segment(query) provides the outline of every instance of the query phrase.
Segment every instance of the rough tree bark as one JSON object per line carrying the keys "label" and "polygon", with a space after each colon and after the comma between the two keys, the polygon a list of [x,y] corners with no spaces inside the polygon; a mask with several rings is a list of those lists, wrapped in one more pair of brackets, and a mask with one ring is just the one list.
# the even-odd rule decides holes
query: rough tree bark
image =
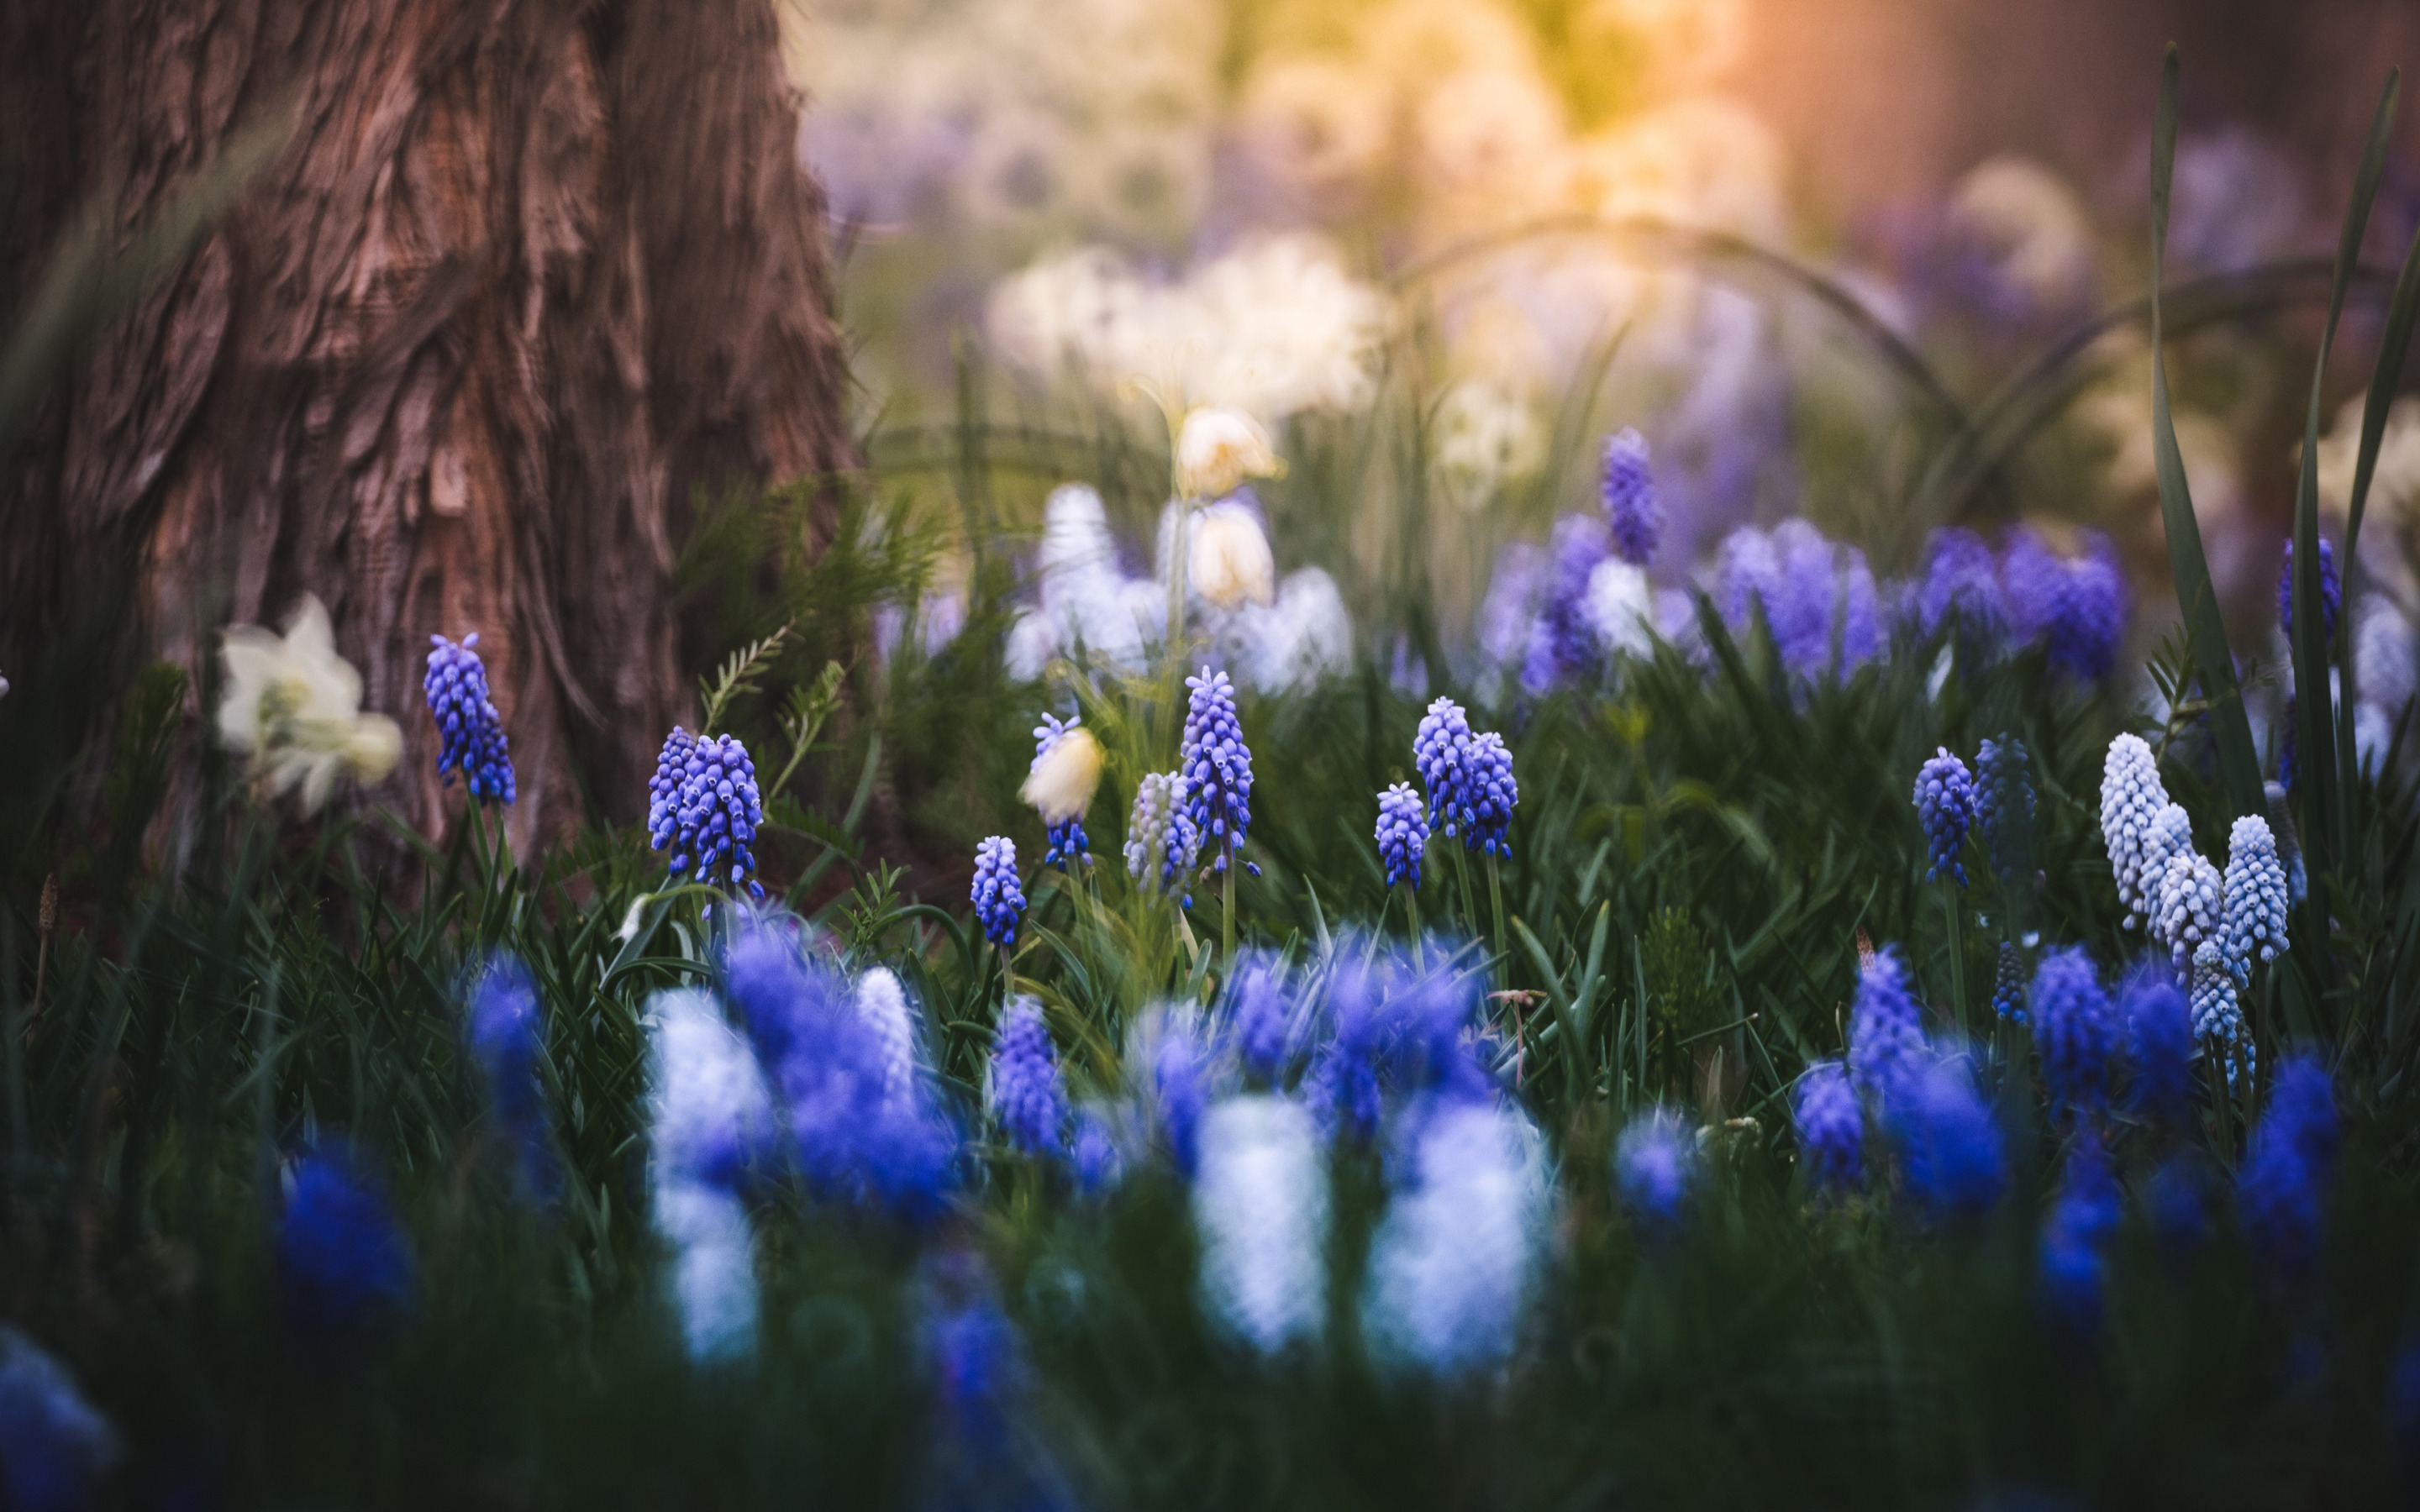
{"label": "rough tree bark", "polygon": [[781,69],[774,0],[39,0],[0,21],[0,134],[23,162],[0,179],[0,317],[92,194],[121,239],[241,129],[283,112],[292,136],[209,240],[107,334],[49,398],[0,488],[0,666],[23,667],[113,564],[133,572],[132,637],[147,652],[200,668],[224,623],[278,623],[305,590],[327,602],[343,653],[364,671],[367,703],[406,728],[407,762],[376,795],[433,834],[446,823],[418,682],[430,634],[478,631],[520,775],[513,838],[524,847],[562,834],[589,806],[619,819],[638,811],[661,734],[690,705],[669,569],[693,491],[834,471],[851,461],[816,191],[794,155],[799,103]]}

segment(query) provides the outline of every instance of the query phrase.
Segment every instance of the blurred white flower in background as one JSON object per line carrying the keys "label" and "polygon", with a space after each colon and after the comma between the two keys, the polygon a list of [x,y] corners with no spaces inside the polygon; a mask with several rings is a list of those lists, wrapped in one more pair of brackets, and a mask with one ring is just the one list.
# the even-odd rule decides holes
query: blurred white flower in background
{"label": "blurred white flower in background", "polygon": [[1319,55],[1281,55],[1262,61],[1245,82],[1235,131],[1247,159],[1280,185],[1300,193],[1346,189],[1375,170],[1388,148],[1391,131],[1391,95],[1383,80],[1344,59]]}
{"label": "blurred white flower in background", "polygon": [[1295,1103],[1264,1095],[1233,1097],[1218,1103],[1202,1117],[1193,1209],[1201,1246],[1200,1282],[1205,1311],[1222,1326],[1265,1354],[1297,1342],[1315,1343],[1325,1328],[1326,1310],[1326,1248],[1329,1222],[1326,1163],[1309,1115]]}
{"label": "blurred white flower in background", "polygon": [[1476,511],[1489,504],[1505,485],[1533,473],[1544,461],[1547,440],[1544,425],[1524,395],[1504,385],[1477,378],[1454,384],[1439,403],[1434,427],[1434,454],[1450,496],[1465,509]]}
{"label": "blurred white flower in background", "polygon": [[1249,415],[1227,406],[1202,406],[1186,412],[1175,440],[1175,464],[1178,491],[1186,499],[1218,499],[1233,492],[1245,479],[1280,476],[1284,471],[1264,428]]}
{"label": "blurred white flower in background", "polygon": [[1986,260],[1992,275],[2041,307],[2055,309],[2071,305],[2089,293],[2094,274],[2096,251],[2092,223],[2079,196],[2062,177],[2038,162],[2013,154],[1991,158],[1965,175],[1952,192],[1948,214],[1949,228]]}
{"label": "blurred white flower in background", "polygon": [[1225,638],[1242,680],[1263,694],[1305,687],[1324,678],[1350,671],[1353,654],[1353,625],[1341,592],[1329,573],[1308,566],[1288,575],[1279,586],[1273,602],[1265,606],[1247,605]]}
{"label": "blurred white flower in background", "polygon": [[1100,495],[1088,486],[1067,485],[1055,489],[1046,501],[1044,530],[1037,565],[1038,604],[1021,611],[1011,627],[1005,652],[1009,674],[1022,680],[1035,679],[1053,657],[1077,656],[1117,673],[1138,673],[1145,664],[1146,647],[1164,624],[1166,598],[1147,580],[1138,585],[1123,575]]}
{"label": "blurred white flower in background", "polygon": [[1255,512],[1239,502],[1216,504],[1202,510],[1191,525],[1187,552],[1188,587],[1215,608],[1232,609],[1245,603],[1266,606],[1273,600],[1275,570],[1271,548]]}
{"label": "blurred white flower in background", "polygon": [[1362,1304],[1365,1330],[1378,1357],[1397,1365],[1416,1364],[1446,1376],[1486,1367],[1501,1362],[1518,1344],[1521,1320],[1544,1251],[1545,1227],[1552,1211],[1551,1180],[1543,1137],[1520,1111],[1478,1103],[1438,1106],[1414,1134],[1405,1173],[1372,1242]]}
{"label": "blurred white flower in background", "polygon": [[327,611],[315,596],[305,594],[284,637],[252,625],[227,628],[220,651],[226,683],[216,718],[220,741],[227,749],[248,755],[254,779],[271,797],[298,790],[306,813],[323,808],[340,774],[372,784],[392,773],[401,752],[401,733],[392,718],[361,712],[362,682],[358,671],[336,652]]}
{"label": "blurred white flower in background", "polygon": [[[2420,526],[2420,397],[2403,397],[2389,407],[2366,501],[2359,550],[2362,564],[2408,602],[2420,597],[2420,581],[2412,557],[2415,526]],[[2365,399],[2358,396],[2347,401],[2317,449],[2318,491],[2321,509],[2340,529],[2348,521],[2351,488],[2357,462]]]}
{"label": "blurred white flower in background", "polygon": [[1642,656],[1651,653],[1657,614],[1656,598],[1644,569],[1611,557],[1592,567],[1581,605],[1581,614],[1606,655],[1621,653]]}

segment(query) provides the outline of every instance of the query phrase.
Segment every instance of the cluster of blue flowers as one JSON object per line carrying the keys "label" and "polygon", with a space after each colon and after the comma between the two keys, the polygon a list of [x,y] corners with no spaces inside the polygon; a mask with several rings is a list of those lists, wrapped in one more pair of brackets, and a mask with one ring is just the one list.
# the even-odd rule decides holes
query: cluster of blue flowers
{"label": "cluster of blue flowers", "polygon": [[526,966],[516,956],[501,954],[490,960],[476,980],[469,996],[468,1035],[472,1051],[484,1074],[498,1124],[515,1153],[519,1175],[535,1184],[546,1179],[552,1157],[545,1092],[540,1079],[543,1057],[543,1022],[535,985]]}
{"label": "cluster of blue flowers", "polygon": [[1648,444],[1636,429],[1626,428],[1605,439],[1601,461],[1600,501],[1615,554],[1629,564],[1643,567],[1651,563],[1658,548],[1665,526],[1665,517],[1651,468]]}
{"label": "cluster of blue flowers", "polygon": [[347,1147],[331,1141],[304,1155],[293,1168],[274,1246],[283,1318],[299,1340],[314,1352],[330,1358],[357,1345],[364,1331],[400,1313],[410,1301],[415,1272],[411,1247],[378,1182]]}
{"label": "cluster of blue flowers", "polygon": [[1693,1149],[1678,1119],[1659,1110],[1629,1124],[1616,1143],[1615,1178],[1618,1195],[1635,1225],[1652,1241],[1666,1240],[1681,1227],[1683,1202],[1689,1189]]}
{"label": "cluster of blue flowers", "polygon": [[990,1064],[989,1097],[997,1122],[1011,1149],[1036,1157],[1056,1157],[1063,1151],[1068,1105],[1056,1055],[1039,1003],[1029,997],[1016,998],[1001,1018]]}
{"label": "cluster of blue flowers", "polygon": [[1015,843],[1005,836],[990,836],[977,844],[970,897],[975,914],[988,942],[1002,949],[1013,945],[1027,903],[1020,886]]}
{"label": "cluster of blue flowers", "polygon": [[670,851],[669,869],[675,878],[689,872],[708,885],[737,887],[745,880],[751,896],[761,901],[765,889],[752,877],[757,867],[752,844],[763,823],[763,810],[753,763],[741,741],[731,735],[694,737],[677,726],[667,738],[650,784],[649,827],[651,847]]}
{"label": "cluster of blue flowers", "polygon": [[2324,1196],[2332,1177],[2340,1131],[2329,1073],[2314,1058],[2293,1057],[2278,1068],[2268,1109],[2251,1138],[2237,1179],[2238,1204],[2247,1241],[2278,1283],[2290,1286],[2306,1282],[2316,1271],[2322,1238]]}
{"label": "cluster of blue flowers", "polygon": [[2081,555],[2062,557],[2028,526],[2012,531],[1996,560],[1989,544],[1973,531],[1950,526],[1928,536],[1922,573],[1907,586],[1900,614],[1917,640],[1928,640],[1954,627],[1959,645],[1984,658],[2023,646],[2043,646],[2049,665],[2081,681],[2101,682],[2113,671],[2131,609],[2124,575],[2111,542],[2096,532],[2084,532]]}
{"label": "cluster of blue flowers", "polygon": [[[1199,674],[1187,677],[1188,702],[1180,751],[1180,774],[1185,778],[1187,811],[1209,854],[1207,863],[1213,872],[1225,873],[1246,840],[1251,818],[1249,799],[1253,781],[1250,751],[1242,739],[1232,682],[1226,672],[1204,666]],[[1246,862],[1247,871],[1257,877],[1259,868]]]}
{"label": "cluster of blue flowers", "polygon": [[1845,1065],[1832,1059],[1811,1065],[1798,1082],[1792,1105],[1808,1185],[1818,1191],[1846,1191],[1862,1182],[1864,1118]]}
{"label": "cluster of blue flowers", "polygon": [[1511,757],[1499,735],[1492,732],[1472,734],[1462,707],[1442,696],[1431,703],[1415,734],[1414,764],[1427,795],[1427,831],[1463,839],[1466,851],[1510,858],[1509,826],[1518,800],[1518,786],[1512,773]]}
{"label": "cluster of blue flowers", "polygon": [[473,799],[511,805],[516,797],[515,776],[500,715],[492,701],[486,669],[474,648],[480,637],[474,631],[458,644],[442,635],[432,635],[424,681],[426,702],[442,736],[436,770],[447,785],[458,771],[464,777],[466,791]]}
{"label": "cluster of blue flowers", "polygon": [[2086,951],[2080,946],[2051,951],[2037,969],[2031,991],[2033,1034],[2043,1078],[2055,1110],[2091,1114],[2107,1105],[2109,1062],[2118,1041],[2117,1011]]}
{"label": "cluster of blue flowers", "polygon": [[1928,842],[1931,880],[1949,872],[1962,887],[1968,881],[1958,856],[1977,810],[1975,784],[1962,760],[1939,747],[1935,757],[1926,761],[1918,771],[1913,797]]}
{"label": "cluster of blue flowers", "polygon": [[1845,676],[1882,655],[1885,641],[1875,579],[1862,550],[1829,540],[1807,519],[1792,518],[1766,532],[1745,527],[1726,537],[1718,551],[1714,599],[1732,634],[1745,634],[1761,613],[1783,665],[1800,677]]}
{"label": "cluster of blue flowers", "polygon": [[1398,782],[1380,793],[1375,837],[1388,887],[1406,882],[1416,890],[1420,885],[1426,829],[1425,812],[1418,793],[1407,783]]}

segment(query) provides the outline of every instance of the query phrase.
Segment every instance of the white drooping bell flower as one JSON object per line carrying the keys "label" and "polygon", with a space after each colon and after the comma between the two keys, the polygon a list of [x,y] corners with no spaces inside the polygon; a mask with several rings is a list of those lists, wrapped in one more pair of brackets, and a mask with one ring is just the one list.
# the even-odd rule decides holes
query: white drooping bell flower
{"label": "white drooping bell flower", "polygon": [[1221,503],[1203,509],[1192,526],[1187,555],[1187,580],[1193,592],[1217,608],[1232,609],[1246,602],[1265,606],[1273,602],[1275,571],[1272,550],[1254,513],[1240,503]]}
{"label": "white drooping bell flower", "polygon": [[1284,469],[1261,424],[1242,410],[1223,406],[1199,406],[1185,414],[1176,441],[1177,482],[1181,494],[1187,499],[1219,499],[1232,492],[1247,478],[1282,476]]}
{"label": "white drooping bell flower", "polygon": [[401,731],[383,715],[361,713],[362,680],[358,671],[336,652],[327,612],[317,597],[305,594],[284,637],[252,625],[226,629],[220,652],[227,684],[216,717],[220,739],[225,748],[249,756],[254,778],[271,797],[298,790],[305,812],[323,808],[339,775],[349,772],[364,783],[380,781],[394,769],[401,750]]}
{"label": "white drooping bell flower", "polygon": [[1100,780],[1104,761],[1102,748],[1091,732],[1072,723],[1035,757],[1020,792],[1021,799],[1035,808],[1047,825],[1057,825],[1082,815],[1090,806]]}

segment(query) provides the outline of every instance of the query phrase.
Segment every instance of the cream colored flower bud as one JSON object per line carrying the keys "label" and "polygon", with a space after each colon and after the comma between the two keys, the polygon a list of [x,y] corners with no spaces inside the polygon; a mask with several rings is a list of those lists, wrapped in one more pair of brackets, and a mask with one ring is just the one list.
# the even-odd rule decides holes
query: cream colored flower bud
{"label": "cream colored flower bud", "polygon": [[1232,609],[1247,600],[1264,606],[1272,602],[1274,594],[1274,563],[1271,549],[1255,516],[1243,506],[1233,504],[1214,506],[1202,512],[1190,533],[1187,574],[1194,591],[1211,604]]}
{"label": "cream colored flower bud", "polygon": [[1057,825],[1080,816],[1088,809],[1099,783],[1103,766],[1103,749],[1090,732],[1078,727],[1070,729],[1035,760],[1019,794],[1022,799],[1036,809],[1047,824]]}
{"label": "cream colored flower bud", "polygon": [[1179,489],[1188,499],[1218,499],[1233,490],[1247,477],[1282,477],[1285,466],[1276,455],[1265,430],[1248,414],[1229,407],[1204,406],[1189,410],[1182,424],[1176,444]]}

